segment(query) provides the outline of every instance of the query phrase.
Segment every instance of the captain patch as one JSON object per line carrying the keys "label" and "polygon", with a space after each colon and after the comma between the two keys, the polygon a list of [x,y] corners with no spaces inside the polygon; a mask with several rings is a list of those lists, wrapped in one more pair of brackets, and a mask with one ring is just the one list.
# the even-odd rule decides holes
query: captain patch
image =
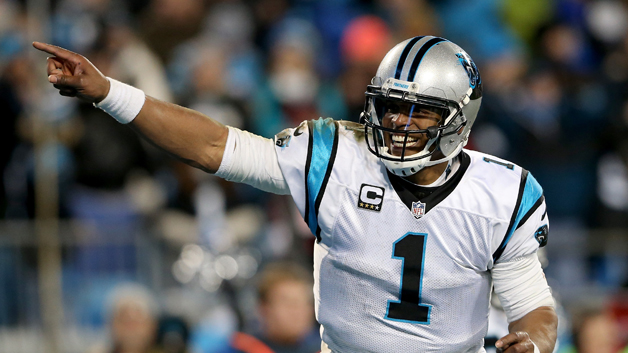
{"label": "captain patch", "polygon": [[357,206],[361,208],[380,212],[382,207],[385,188],[366,184],[362,184],[360,189],[360,193]]}

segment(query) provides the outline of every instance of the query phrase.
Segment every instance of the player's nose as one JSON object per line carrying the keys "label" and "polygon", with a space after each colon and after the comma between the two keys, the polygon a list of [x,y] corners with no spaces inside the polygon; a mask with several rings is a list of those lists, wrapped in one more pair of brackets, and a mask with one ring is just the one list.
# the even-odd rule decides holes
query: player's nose
{"label": "player's nose", "polygon": [[392,123],[394,128],[406,128],[410,125],[411,119],[406,113],[401,112],[397,114],[392,118]]}

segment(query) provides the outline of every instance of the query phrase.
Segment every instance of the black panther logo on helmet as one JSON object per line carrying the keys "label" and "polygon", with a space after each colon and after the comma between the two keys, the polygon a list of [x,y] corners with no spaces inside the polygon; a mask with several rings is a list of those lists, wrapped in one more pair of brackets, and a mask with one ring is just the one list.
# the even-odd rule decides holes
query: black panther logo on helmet
{"label": "black panther logo on helmet", "polygon": [[[461,64],[465,70],[469,78],[469,85],[473,90],[475,95],[477,88],[481,89],[481,78],[477,67],[472,59],[465,53],[458,53],[456,54]],[[474,99],[473,94],[472,95],[471,99]]]}

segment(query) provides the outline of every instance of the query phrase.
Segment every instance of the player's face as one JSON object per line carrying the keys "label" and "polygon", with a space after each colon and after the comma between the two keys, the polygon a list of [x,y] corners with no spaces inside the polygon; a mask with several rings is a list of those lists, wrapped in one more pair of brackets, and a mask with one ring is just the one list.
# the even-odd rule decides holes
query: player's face
{"label": "player's face", "polygon": [[426,145],[429,139],[425,133],[417,133],[409,134],[406,141],[406,134],[401,131],[412,130],[422,130],[432,126],[436,126],[440,123],[442,114],[435,109],[408,103],[400,102],[386,102],[386,110],[382,122],[384,127],[400,131],[400,133],[386,133],[384,136],[385,143],[389,148],[389,152],[394,155],[399,156],[402,154],[405,140],[405,157],[422,151]]}

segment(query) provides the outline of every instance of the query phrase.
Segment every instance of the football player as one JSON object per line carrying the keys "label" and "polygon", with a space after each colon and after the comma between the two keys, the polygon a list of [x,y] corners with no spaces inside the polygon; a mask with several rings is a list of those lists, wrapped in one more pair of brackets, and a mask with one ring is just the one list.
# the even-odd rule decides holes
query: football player
{"label": "football player", "polygon": [[541,186],[527,170],[506,160],[464,149],[482,100],[482,81],[476,65],[463,49],[442,37],[420,36],[400,42],[385,55],[368,89],[361,124],[323,119],[303,122],[300,126],[281,132],[272,140],[222,125],[197,112],[145,96],[142,91],[102,75],[86,58],[61,48],[37,42],[33,46],[52,55],[47,61],[49,80],[65,96],[75,96],[89,102],[189,164],[232,181],[244,182],[266,191],[291,195],[316,239],[314,273],[315,315],[321,324],[322,352],[484,352],[483,341],[487,328],[491,290],[494,286],[509,321],[509,333],[495,343],[505,353],[539,352],[551,353],[555,344],[557,321],[553,300],[535,251],[547,241],[549,223]]}

